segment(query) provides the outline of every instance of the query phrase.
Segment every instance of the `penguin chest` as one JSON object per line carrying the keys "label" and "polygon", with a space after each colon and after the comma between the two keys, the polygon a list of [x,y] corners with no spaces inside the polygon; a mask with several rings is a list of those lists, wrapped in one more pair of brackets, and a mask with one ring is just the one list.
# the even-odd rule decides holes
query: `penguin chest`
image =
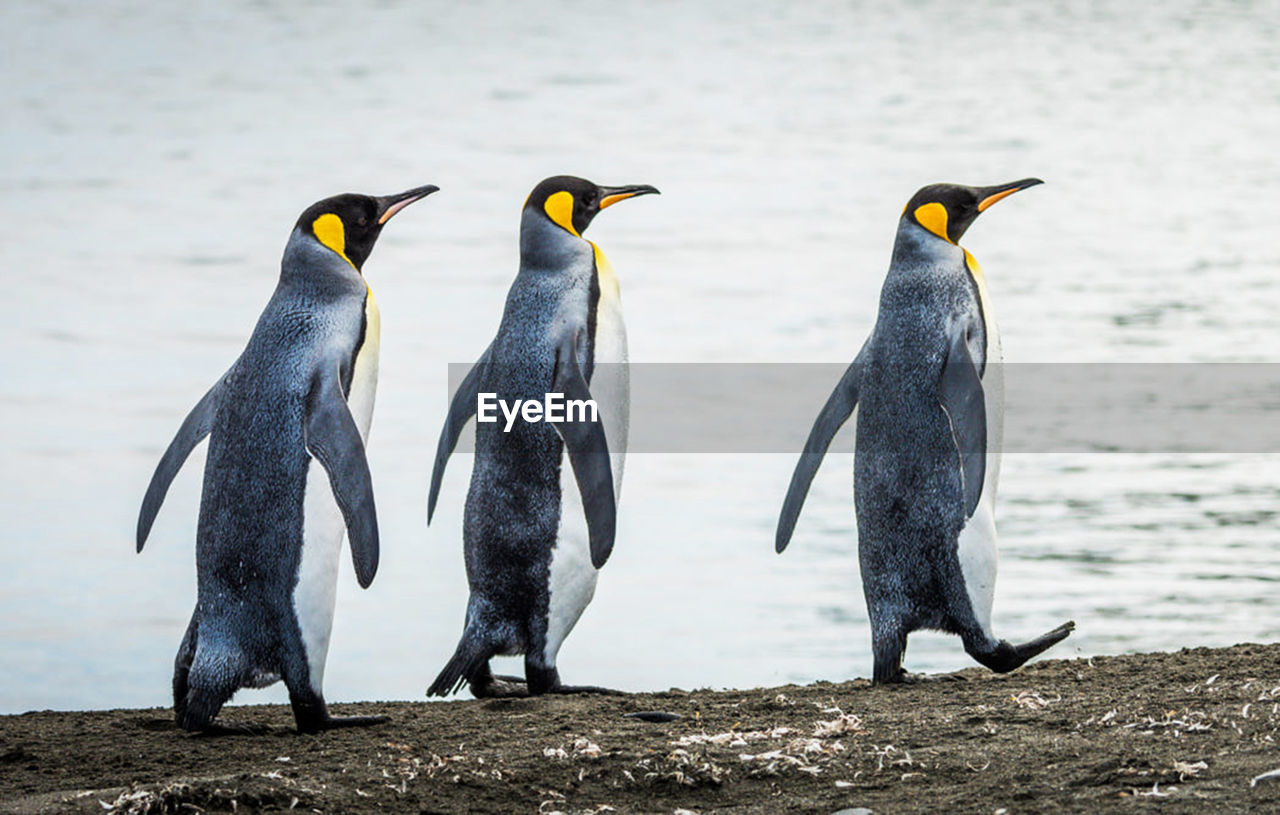
{"label": "penguin chest", "polygon": [[629,432],[629,380],[627,339],[618,280],[610,263],[601,250],[594,246],[600,294],[595,310],[595,331],[593,345],[593,369],[589,388],[598,405],[610,453],[616,501],[620,496]]}
{"label": "penguin chest", "polygon": [[[611,265],[601,251],[593,244],[600,295],[595,306],[592,369],[589,385],[592,397],[596,401],[608,444],[616,501],[620,496],[629,425],[629,378],[627,368],[627,342],[618,282]],[[549,566],[547,638],[544,656],[552,666],[559,648],[594,595],[598,573],[591,561],[585,510],[566,450],[562,451],[560,465],[560,520]]]}
{"label": "penguin chest", "polygon": [[1002,442],[1004,385],[1001,338],[994,316],[984,274],[975,259],[966,251],[966,264],[975,284],[986,338],[985,363],[981,377],[986,411],[987,439],[986,468],[982,491],[972,517],[968,518],[957,539],[957,552],[966,590],[977,622],[987,632],[991,631],[991,617],[997,568],[997,535],[994,515],[1001,460],[1000,450]]}
{"label": "penguin chest", "polygon": [[365,329],[362,341],[355,353],[351,383],[347,399],[350,410],[363,439],[367,440],[373,413],[379,367],[380,327],[380,310],[370,289],[367,294],[365,306]]}
{"label": "penguin chest", "polygon": [[[319,694],[321,688],[335,605],[337,578],[345,530],[345,524],[333,494],[326,470],[316,459],[308,463],[305,488],[302,549],[297,582],[294,589],[293,604],[308,662],[313,689]],[[373,294],[369,290],[365,305],[365,328],[362,341],[355,351],[347,403],[362,439],[367,441],[375,400],[380,332],[380,315]]]}

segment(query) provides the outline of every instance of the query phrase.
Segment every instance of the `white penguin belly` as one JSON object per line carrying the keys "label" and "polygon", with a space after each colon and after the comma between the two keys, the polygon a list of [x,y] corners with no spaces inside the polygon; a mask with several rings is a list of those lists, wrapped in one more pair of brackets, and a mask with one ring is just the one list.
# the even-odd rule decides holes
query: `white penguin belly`
{"label": "white penguin belly", "polygon": [[[309,665],[312,688],[318,695],[321,690],[335,607],[337,576],[345,532],[345,523],[333,494],[326,469],[313,458],[308,464],[304,502],[303,545],[293,597],[294,608]],[[380,321],[378,307],[370,290],[366,303],[366,328],[364,340],[356,356],[347,402],[363,441],[367,441],[375,399],[378,368]]]}
{"label": "white penguin belly", "polygon": [[987,428],[986,466],[982,492],[972,517],[968,519],[958,538],[958,556],[966,588],[976,620],[988,635],[992,635],[991,621],[997,565],[997,535],[995,521],[995,505],[1001,461],[1004,383],[1002,364],[1002,349],[998,330],[991,315],[989,299],[984,297],[983,308],[987,340],[987,364],[982,376]]}
{"label": "white penguin belly", "polygon": [[[562,454],[560,470],[561,505],[560,524],[549,568],[548,626],[544,657],[549,665],[554,665],[559,649],[594,595],[598,573],[591,561],[588,530],[580,493],[566,451]],[[629,376],[627,368],[627,343],[617,281],[607,260],[597,247],[595,251],[601,291],[597,307],[593,373],[589,385],[592,397],[596,401],[608,444],[616,501],[620,499],[629,424]]]}

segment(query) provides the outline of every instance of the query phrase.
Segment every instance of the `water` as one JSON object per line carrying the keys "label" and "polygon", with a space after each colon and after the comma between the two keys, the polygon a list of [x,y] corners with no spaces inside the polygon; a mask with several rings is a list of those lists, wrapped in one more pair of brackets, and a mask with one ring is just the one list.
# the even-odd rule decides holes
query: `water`
{"label": "water", "polygon": [[[838,361],[850,359],[870,328],[898,213],[915,188],[938,179],[985,184],[1036,175],[1049,182],[989,211],[965,238],[986,269],[1009,361],[1279,361],[1280,253],[1274,238],[1280,180],[1280,8],[1274,3],[1175,3],[1157,9],[1108,5],[779,3],[601,5],[228,3],[215,8],[165,9],[150,3],[75,4],[44,1],[1,6],[0,205],[7,317],[1,324],[0,449],[0,710],[167,705],[171,661],[194,599],[193,538],[202,456],[178,477],[144,554],[133,554],[132,525],[152,467],[185,413],[238,353],[272,288],[287,231],[305,205],[341,190],[387,193],[430,182],[443,188],[390,225],[366,269],[383,309],[382,375],[370,446],[383,538],[382,571],[366,593],[345,564],[325,689],[330,699],[417,698],[456,644],[465,600],[460,528],[469,459],[452,462],[433,527],[424,526],[430,457],[446,408],[447,363],[473,359],[492,336],[516,261],[519,203],[540,177],[569,171],[606,183],[655,183],[664,193],[609,210],[591,229],[620,274],[636,361]],[[636,688],[755,685],[870,674],[869,639],[855,558],[849,455],[833,456],[819,474],[790,550],[774,556],[771,535],[794,456],[654,454],[629,459],[616,549],[591,606],[560,656],[565,680]],[[1280,637],[1279,459],[1260,455],[1007,455],[999,505],[1003,554],[994,613],[998,632],[1020,640],[1073,617],[1080,627],[1055,656],[1225,644]],[[907,667],[941,671],[970,664],[954,637],[914,635]],[[283,700],[279,687],[239,700]]]}

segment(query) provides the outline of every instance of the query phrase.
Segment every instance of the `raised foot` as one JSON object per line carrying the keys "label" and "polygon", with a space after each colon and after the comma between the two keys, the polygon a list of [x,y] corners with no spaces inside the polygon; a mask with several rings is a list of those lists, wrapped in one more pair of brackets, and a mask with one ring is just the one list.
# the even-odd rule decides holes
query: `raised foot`
{"label": "raised foot", "polygon": [[1075,621],[1069,621],[1028,642],[1015,646],[1005,641],[1001,641],[992,653],[984,655],[975,655],[978,660],[994,671],[1001,673],[1007,673],[1019,667],[1028,660],[1042,653],[1068,636],[1075,628]]}
{"label": "raised foot", "polygon": [[1027,659],[1035,656],[1069,636],[1075,627],[1074,621],[1069,621],[1054,629],[1028,642],[1016,647],[1017,651]]}

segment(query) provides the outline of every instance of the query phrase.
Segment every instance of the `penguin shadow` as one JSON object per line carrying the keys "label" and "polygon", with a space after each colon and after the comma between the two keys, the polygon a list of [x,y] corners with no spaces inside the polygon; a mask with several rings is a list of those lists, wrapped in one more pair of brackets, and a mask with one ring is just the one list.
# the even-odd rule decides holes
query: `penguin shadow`
{"label": "penguin shadow", "polygon": [[205,736],[248,735],[256,736],[294,732],[291,728],[245,723],[233,721],[220,721],[212,723],[205,730],[191,732],[183,730],[171,717],[152,717],[131,722],[134,728],[150,732],[168,732],[173,731],[194,738]]}
{"label": "penguin shadow", "polygon": [[151,732],[162,732],[177,729],[177,725],[171,716],[169,717],[157,717],[144,719],[133,722],[135,728]]}
{"label": "penguin shadow", "polygon": [[232,736],[243,736],[258,737],[272,735],[278,736],[297,735],[299,731],[289,726],[279,726],[242,722],[231,720],[212,722],[203,729],[195,731],[188,731],[182,728],[171,718],[153,718],[136,722],[136,728],[152,732],[173,732],[190,739],[218,738]]}
{"label": "penguin shadow", "polygon": [[[902,672],[893,683],[887,683],[884,687],[897,687],[913,685],[931,685],[945,683],[963,683],[969,681],[969,677],[959,672],[936,674],[914,673]],[[882,687],[868,681],[868,687]]]}
{"label": "penguin shadow", "polygon": [[200,731],[184,731],[175,724],[176,729],[186,734],[189,739],[200,739],[219,738],[236,736],[259,737],[271,735],[281,736],[300,735],[298,731],[291,727],[272,727],[267,725],[251,724],[231,720],[223,722],[214,721]]}
{"label": "penguin shadow", "polygon": [[[172,717],[152,717],[132,722],[136,729],[152,732],[174,732],[186,738],[198,740],[203,739],[241,736],[254,737],[272,736],[285,737],[317,734],[302,734],[291,724],[272,724],[252,723],[235,720],[216,720],[199,731],[187,731],[180,727]],[[374,723],[375,726],[391,722],[390,717],[380,717],[382,721]]]}
{"label": "penguin shadow", "polygon": [[562,706],[560,700],[567,698],[586,698],[621,700],[628,696],[625,693],[608,689],[593,690],[568,694],[562,693],[551,693],[530,695],[526,694],[478,699],[483,710],[499,712],[510,711],[535,712],[555,709]]}
{"label": "penguin shadow", "polygon": [[680,714],[655,710],[634,710],[635,702],[628,699],[633,694],[613,689],[590,686],[564,687],[568,692],[557,692],[529,695],[520,678],[495,676],[495,680],[517,691],[509,695],[476,699],[482,710],[499,714],[509,713],[528,714],[547,712],[564,709],[560,700],[567,697],[578,698],[590,698],[605,702],[606,706],[614,708],[613,713],[620,718],[649,723],[669,723],[683,718]]}

